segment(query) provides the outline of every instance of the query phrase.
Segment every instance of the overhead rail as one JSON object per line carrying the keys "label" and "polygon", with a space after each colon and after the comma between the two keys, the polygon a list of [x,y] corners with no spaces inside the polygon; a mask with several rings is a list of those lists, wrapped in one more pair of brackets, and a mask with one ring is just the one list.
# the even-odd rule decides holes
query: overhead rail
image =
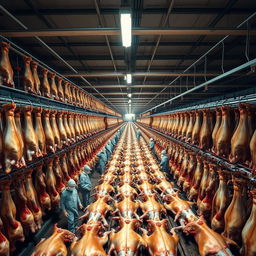
{"label": "overhead rail", "polygon": [[[55,37],[62,36],[66,37],[87,36],[118,36],[122,34],[120,28],[63,28],[61,29],[42,29],[38,30],[28,29],[24,31],[16,30],[5,30],[0,32],[3,36],[10,37],[46,37]],[[237,28],[233,29],[227,28],[186,28],[182,27],[162,28],[148,28],[138,27],[140,28],[132,27],[132,35],[145,36],[151,35],[174,36],[189,36],[202,35],[219,36],[223,35],[240,36],[244,36],[248,33],[246,29],[241,29]],[[256,30],[252,30],[250,34],[254,35],[256,34]]]}
{"label": "overhead rail", "polygon": [[71,111],[83,114],[100,116],[118,118],[120,119],[121,117],[108,114],[101,112],[88,109],[84,109],[83,107],[76,106],[71,104],[44,97],[36,94],[32,94],[25,91],[10,87],[1,85],[0,90],[1,90],[0,103],[8,103],[12,102],[12,101],[16,103],[16,105],[25,106],[30,105],[34,107],[41,107],[49,109],[53,109],[63,111]]}
{"label": "overhead rail", "polygon": [[[245,95],[234,96],[232,97],[215,100],[208,102],[201,103],[191,106],[184,107],[180,108],[176,108],[172,110],[156,113],[147,112],[141,115],[144,117],[149,117],[153,116],[166,115],[179,112],[183,112],[187,111],[203,109],[207,108],[208,109],[213,109],[220,106],[226,105],[233,106],[231,105],[236,106],[240,103],[256,103],[256,88],[252,88],[245,91],[240,92],[240,94],[244,93]],[[247,92],[249,93],[245,94],[246,92]]]}

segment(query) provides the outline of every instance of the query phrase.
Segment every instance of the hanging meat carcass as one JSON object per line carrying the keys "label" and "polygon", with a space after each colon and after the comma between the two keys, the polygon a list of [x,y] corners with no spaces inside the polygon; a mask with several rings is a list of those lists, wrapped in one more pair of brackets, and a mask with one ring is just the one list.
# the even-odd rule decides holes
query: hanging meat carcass
{"label": "hanging meat carcass", "polygon": [[213,144],[212,151],[215,152],[216,152],[216,147],[217,133],[221,125],[222,119],[222,115],[221,108],[217,108],[215,109],[216,115],[216,120],[212,134],[212,140]]}
{"label": "hanging meat carcass", "polygon": [[229,197],[227,182],[227,174],[226,174],[220,169],[219,171],[218,169],[219,181],[219,185],[217,190],[214,196],[212,204],[212,210],[211,227],[214,231],[218,232],[222,232],[223,231],[225,226],[224,217],[225,212],[230,202]]}
{"label": "hanging meat carcass", "polygon": [[224,236],[233,240],[238,244],[241,244],[241,233],[247,218],[246,199],[246,195],[245,181],[234,177],[232,179],[234,192],[233,193],[233,197],[231,202],[226,211],[224,216],[225,224],[225,228],[223,234]]}
{"label": "hanging meat carcass", "polygon": [[19,220],[21,221],[23,227],[26,234],[27,234],[30,232],[34,233],[36,230],[36,226],[35,222],[34,217],[31,211],[28,207],[28,202],[27,195],[25,190],[24,181],[24,177],[20,177],[22,176],[18,177],[18,180],[16,180],[14,188],[15,189],[16,203],[17,204]]}
{"label": "hanging meat carcass", "polygon": [[39,150],[42,154],[43,156],[47,154],[46,149],[46,139],[45,134],[42,123],[42,108],[40,107],[36,108],[34,108],[33,111],[35,113],[34,118],[34,130],[37,137],[38,142],[38,146]]}
{"label": "hanging meat carcass", "polygon": [[80,128],[78,124],[78,114],[74,114],[74,123],[75,133],[76,139],[78,142],[81,138],[81,133]]}
{"label": "hanging meat carcass", "polygon": [[42,120],[44,132],[45,133],[46,145],[46,149],[47,153],[51,153],[55,152],[56,148],[55,145],[54,136],[51,125],[50,124],[49,115],[50,117],[50,110],[46,109],[44,109],[43,112]]}
{"label": "hanging meat carcass", "polygon": [[63,190],[64,190],[65,186],[63,182],[64,182],[62,171],[59,164],[59,159],[57,155],[54,159],[53,164],[53,170],[56,180],[56,188],[59,194],[60,192],[60,195]]}
{"label": "hanging meat carcass", "polygon": [[202,157],[198,155],[196,156],[197,162],[196,167],[192,181],[192,185],[188,193],[187,193],[189,200],[194,201],[196,201],[198,197],[198,195],[200,184],[202,178],[203,170],[203,164]]}
{"label": "hanging meat carcass", "polygon": [[32,171],[34,171],[30,169],[29,171],[28,169],[25,179],[25,188],[27,199],[27,203],[28,207],[31,211],[34,217],[34,219],[36,226],[36,230],[39,230],[41,227],[43,221],[42,220],[42,210],[39,204],[36,191],[35,190],[32,179]]}
{"label": "hanging meat carcass", "polygon": [[69,175],[67,162],[66,161],[66,154],[65,152],[62,156],[61,154],[60,161],[60,165],[63,175],[63,176],[65,183],[69,181],[71,179]]}
{"label": "hanging meat carcass", "polygon": [[231,163],[245,163],[246,160],[250,160],[250,156],[249,147],[251,136],[249,127],[250,127],[248,119],[248,109],[246,104],[240,104],[239,106],[240,118],[238,126],[235,131],[232,137],[231,142],[231,153],[229,159]]}
{"label": "hanging meat carcass", "polygon": [[185,178],[185,180],[183,184],[183,191],[186,193],[188,193],[190,188],[191,188],[193,178],[194,174],[197,164],[196,157],[194,153],[192,151],[190,154],[189,162],[187,168],[187,174]]}
{"label": "hanging meat carcass", "polygon": [[254,189],[252,189],[251,193],[253,200],[253,204],[252,208],[251,213],[242,231],[242,239],[243,245],[241,251],[241,255],[254,256],[256,255],[256,242],[255,244],[256,238],[256,190]]}
{"label": "hanging meat carcass", "polygon": [[183,140],[187,139],[186,138],[186,136],[187,132],[190,119],[189,113],[187,112],[185,112],[184,115],[184,122],[181,133],[181,137],[179,137]]}
{"label": "hanging meat carcass", "polygon": [[23,153],[23,158],[25,159],[24,153],[25,155],[24,142],[23,131],[21,123],[21,117],[22,109],[21,107],[17,107],[15,108],[14,117],[17,130],[17,133],[21,147],[21,149]]}
{"label": "hanging meat carcass", "polygon": [[199,207],[201,202],[205,196],[206,194],[206,190],[208,185],[209,169],[209,163],[206,161],[204,161],[202,178],[200,184],[198,194],[197,202],[197,206]]}
{"label": "hanging meat carcass", "polygon": [[25,154],[26,160],[30,162],[31,161],[36,158],[42,156],[42,154],[39,149],[38,145],[38,141],[32,122],[32,108],[31,106],[27,106],[23,108],[24,116],[23,134],[25,149]]}
{"label": "hanging meat carcass", "polygon": [[37,244],[35,249],[31,256],[37,256],[54,255],[58,256],[56,255],[66,256],[67,254],[67,248],[65,244],[65,242],[72,242],[75,236],[73,233],[67,230],[58,228],[57,225],[55,225],[53,234],[48,238],[47,239],[43,239]]}
{"label": "hanging meat carcass", "polygon": [[51,199],[49,195],[46,190],[46,177],[42,170],[43,167],[42,164],[39,164],[35,169],[35,189],[37,193],[38,199],[42,208],[44,212],[44,214],[46,210],[50,210],[51,208]]}
{"label": "hanging meat carcass", "polygon": [[13,167],[14,168],[20,168],[24,166],[25,162],[23,156],[23,151],[22,146],[16,125],[14,119],[14,112],[16,105],[13,103],[9,104],[5,104],[3,105],[3,109],[5,113],[5,127],[3,132],[3,136],[4,158],[4,169],[5,173],[10,173]]}
{"label": "hanging meat carcass", "polygon": [[8,240],[2,232],[3,230],[3,223],[0,217],[0,256],[9,256],[10,254],[10,244]]}
{"label": "hanging meat carcass", "polygon": [[38,68],[38,63],[33,61],[31,63],[32,68],[32,72],[34,80],[34,90],[36,94],[41,95],[40,87],[41,83],[39,78],[37,70]]}
{"label": "hanging meat carcass", "polygon": [[3,163],[4,155],[3,140],[3,118],[2,111],[0,108],[0,172],[4,171],[3,170]]}
{"label": "hanging meat carcass", "polygon": [[53,98],[55,100],[59,100],[57,86],[55,80],[56,73],[55,75],[55,73],[51,73],[50,76],[51,81],[50,88],[51,98]]}
{"label": "hanging meat carcass", "polygon": [[64,101],[67,103],[71,102],[70,101],[69,90],[68,88],[69,82],[65,81],[64,84]]}
{"label": "hanging meat carcass", "polygon": [[63,112],[61,111],[60,110],[57,114],[57,121],[58,129],[60,136],[60,141],[62,145],[68,145],[68,140],[66,131],[64,127],[63,120]]}
{"label": "hanging meat carcass", "polygon": [[57,79],[57,87],[58,97],[60,101],[64,102],[64,92],[62,84],[63,80],[62,78],[58,76]]}
{"label": "hanging meat carcass", "polygon": [[0,78],[0,82],[1,82],[5,85],[6,85],[10,87],[14,87],[13,74],[13,70],[10,61],[9,56],[9,52],[10,44],[9,44],[6,42],[0,42],[1,50],[0,70],[1,77]]}
{"label": "hanging meat carcass", "polygon": [[181,167],[178,173],[177,171],[174,176],[177,180],[177,185],[180,187],[182,187],[186,177],[187,173],[187,172],[189,161],[190,156],[188,151],[185,151],[184,156],[183,154],[183,159]]}
{"label": "hanging meat carcass", "polygon": [[215,150],[214,152],[218,155],[222,157],[227,158],[230,152],[231,142],[232,133],[231,114],[231,108],[228,106],[223,106],[221,107],[222,115],[221,124],[217,132],[216,137],[216,141]]}
{"label": "hanging meat carcass", "polygon": [[56,178],[53,172],[53,160],[52,158],[48,160],[47,161],[45,166],[46,172],[46,177],[45,177],[47,192],[49,193],[51,200],[51,207],[54,208],[58,208],[59,206],[60,199],[60,195],[57,190],[56,185]]}
{"label": "hanging meat carcass", "polygon": [[180,139],[182,138],[182,132],[184,124],[185,118],[185,113],[180,113],[180,120],[177,132],[178,134],[177,133],[177,138]]}
{"label": "hanging meat carcass", "polygon": [[192,133],[192,139],[191,137],[192,141],[192,144],[197,145],[199,145],[199,139],[200,133],[202,122],[202,111],[198,110],[195,111],[196,115],[195,121]]}
{"label": "hanging meat carcass", "polygon": [[209,176],[208,176],[205,194],[205,196],[200,203],[200,204],[198,207],[198,209],[199,215],[203,215],[206,218],[210,217],[212,208],[212,201],[217,187],[217,183],[216,166],[213,164],[209,164]]}
{"label": "hanging meat carcass", "polygon": [[192,134],[194,125],[195,118],[194,117],[194,112],[192,111],[190,112],[189,113],[189,122],[186,134],[186,139],[185,139],[187,143],[191,143],[192,138]]}
{"label": "hanging meat carcass", "polygon": [[15,242],[18,241],[22,241],[22,243],[25,239],[22,226],[20,222],[16,220],[16,207],[13,201],[10,190],[11,181],[8,180],[1,183],[2,196],[1,199],[1,206],[5,205],[3,206],[5,207],[0,207],[0,211],[2,222],[3,220],[3,224],[8,240],[10,241],[11,251],[15,251]]}
{"label": "hanging meat carcass", "polygon": [[68,117],[68,112],[64,112],[63,115],[63,122],[64,128],[66,132],[67,138],[67,143],[70,144],[72,140],[72,136],[70,126],[69,128]]}
{"label": "hanging meat carcass", "polygon": [[41,85],[41,88],[42,96],[46,97],[51,98],[51,94],[50,87],[48,79],[48,72],[50,72],[46,69],[44,69],[42,70],[43,74],[43,81]]}
{"label": "hanging meat carcass", "polygon": [[61,149],[62,147],[62,143],[60,138],[60,134],[56,121],[56,117],[57,111],[54,111],[54,110],[50,112],[50,123],[53,133],[55,145],[55,148]]}
{"label": "hanging meat carcass", "polygon": [[91,255],[100,256],[107,256],[107,255],[103,247],[107,242],[108,240],[108,236],[109,232],[105,232],[103,236],[99,236],[99,233],[102,228],[102,224],[100,222],[96,222],[94,223],[81,225],[78,230],[82,233],[82,237],[79,239],[75,238],[75,239],[71,245],[71,256]]}
{"label": "hanging meat carcass", "polygon": [[212,147],[212,137],[211,137],[213,129],[213,124],[214,126],[213,119],[213,113],[208,109],[204,109],[203,112],[203,120],[202,125],[200,130],[199,139],[199,146],[201,149],[208,150]]}
{"label": "hanging meat carcass", "polygon": [[148,223],[148,227],[150,230],[150,235],[147,235],[148,231],[144,229],[142,229],[143,233],[142,237],[148,246],[146,247],[149,252],[149,256],[162,255],[170,255],[174,256],[177,255],[177,247],[179,240],[179,238],[175,231],[171,230],[171,235],[168,231],[167,233],[168,228],[167,224],[169,220],[165,219],[161,221],[149,220]]}
{"label": "hanging meat carcass", "polygon": [[30,93],[35,93],[34,78],[31,69],[30,64],[32,60],[31,57],[25,56],[23,57],[24,61],[24,69],[25,67],[24,74],[24,87],[25,91],[29,92]]}
{"label": "hanging meat carcass", "polygon": [[71,135],[72,144],[74,142],[76,142],[75,131],[74,126],[74,122],[73,118],[74,118],[73,114],[69,112],[68,115],[68,124],[70,129]]}
{"label": "hanging meat carcass", "polygon": [[250,167],[253,171],[254,174],[256,174],[256,128],[255,130],[252,137],[250,141],[250,146],[251,160]]}

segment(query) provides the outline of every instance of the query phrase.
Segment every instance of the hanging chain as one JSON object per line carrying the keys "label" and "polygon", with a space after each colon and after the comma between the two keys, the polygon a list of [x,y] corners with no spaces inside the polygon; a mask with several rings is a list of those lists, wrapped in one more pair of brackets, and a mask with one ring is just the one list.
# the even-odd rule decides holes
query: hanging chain
{"label": "hanging chain", "polygon": [[[205,83],[207,80],[207,75],[206,77],[207,69],[207,56],[205,56],[204,69],[204,75]],[[205,85],[204,90],[205,91],[209,90],[208,89],[208,85]]]}
{"label": "hanging chain", "polygon": [[224,68],[224,63],[225,49],[224,40],[222,43],[222,57],[221,68],[223,73],[225,73]]}
{"label": "hanging chain", "polygon": [[194,64],[194,78],[193,83],[195,87],[196,85],[196,66]]}
{"label": "hanging chain", "polygon": [[249,57],[250,47],[250,25],[248,21],[247,22],[247,30],[246,41],[245,54],[247,61],[250,61]]}

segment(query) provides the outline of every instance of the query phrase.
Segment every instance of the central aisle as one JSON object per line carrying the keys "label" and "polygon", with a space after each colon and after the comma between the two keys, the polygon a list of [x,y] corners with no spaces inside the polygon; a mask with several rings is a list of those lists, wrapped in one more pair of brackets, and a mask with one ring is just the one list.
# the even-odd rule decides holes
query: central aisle
{"label": "central aisle", "polygon": [[[152,255],[162,255],[175,256],[179,250],[179,255],[198,255],[198,251],[193,244],[191,248],[191,241],[177,234],[173,227],[176,226],[174,222],[170,217],[166,209],[172,210],[169,204],[168,196],[174,196],[182,202],[187,202],[178,197],[173,183],[168,180],[165,175],[160,170],[159,164],[151,153],[148,144],[142,136],[138,139],[136,127],[134,123],[127,123],[124,128],[119,141],[116,146],[111,157],[106,165],[105,172],[101,175],[95,172],[93,173],[92,181],[94,188],[91,194],[92,201],[81,215],[78,228],[75,239],[68,249],[70,255],[74,256],[97,255],[101,255],[105,256],[110,255],[128,256],[137,255],[141,256]],[[62,220],[58,225],[65,228],[67,224]],[[198,218],[191,212],[190,218]],[[186,221],[183,216],[178,221],[182,222]]]}

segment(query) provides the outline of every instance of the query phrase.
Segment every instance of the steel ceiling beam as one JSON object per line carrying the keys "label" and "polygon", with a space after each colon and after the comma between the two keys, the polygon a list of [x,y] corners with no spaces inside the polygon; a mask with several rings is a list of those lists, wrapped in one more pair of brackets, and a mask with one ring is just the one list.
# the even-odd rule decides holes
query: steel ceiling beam
{"label": "steel ceiling beam", "polygon": [[[120,36],[121,32],[120,28],[64,28],[60,29],[47,29],[35,30],[29,29],[24,31],[16,30],[4,30],[0,31],[3,36],[10,37],[36,37],[34,36],[43,37],[51,37],[64,36],[68,37],[85,36]],[[167,29],[159,28],[132,28],[132,35],[145,36],[153,36],[157,35],[174,36],[194,36],[198,35],[217,36],[223,35],[238,36],[244,36],[248,33],[246,29],[220,28],[216,29],[210,28],[184,28],[181,27],[177,28],[165,28]],[[256,34],[256,30],[251,30],[250,32],[251,36]]]}
{"label": "steel ceiling beam", "polygon": [[[142,88],[140,87],[147,88],[164,88],[168,85],[157,84],[159,85],[154,84],[156,85],[130,85],[132,86],[126,85],[118,85],[118,87],[125,88]],[[240,84],[234,85],[227,85],[218,84],[214,85],[210,85],[208,86],[209,88],[213,87],[217,87],[234,88],[243,86],[250,87],[255,86],[253,85],[238,85]],[[92,86],[95,88],[102,89],[113,88],[117,88],[117,85],[112,85],[112,84],[110,85],[98,85]],[[194,85],[173,85],[169,88],[190,88],[194,87]],[[81,88],[89,89],[92,87],[86,86],[81,86]]]}
{"label": "steel ceiling beam", "polygon": [[[169,73],[171,69],[172,70],[175,70],[175,72],[183,72],[184,70],[187,66],[181,66],[180,68],[176,69],[175,66],[171,65],[170,66],[157,64],[152,67],[152,70],[154,70],[154,72],[162,72]],[[96,65],[98,66],[89,66],[92,67],[92,72],[112,72],[112,66],[100,66]],[[208,70],[209,73],[216,73],[217,71],[220,67],[215,64],[214,66],[212,65]],[[136,71],[141,72],[145,72],[146,66],[144,65],[138,65],[138,62],[137,64]],[[123,65],[121,63],[119,66],[119,72],[127,72],[127,71]],[[74,66],[75,69],[79,71],[77,72],[84,73],[84,72],[85,71],[78,66]],[[70,73],[67,69],[63,69],[63,68],[59,70],[63,73]],[[199,73],[203,73],[202,67],[199,66],[197,72]],[[224,67],[228,68],[226,69],[230,69],[233,67],[228,65]]]}
{"label": "steel ceiling beam", "polygon": [[[131,73],[133,77],[156,76],[168,76],[172,77],[179,76],[191,77],[210,76],[215,76],[219,75],[219,71],[218,73],[190,73],[186,74],[182,73],[172,72],[165,73],[161,72],[134,72],[136,73]],[[125,77],[126,75],[126,73],[115,72],[103,73],[81,73],[79,72],[78,74],[68,73],[64,74],[64,76],[69,77],[81,77],[79,76],[88,77],[114,77],[112,76]]]}
{"label": "steel ceiling beam", "polygon": [[[66,15],[96,15],[97,13],[95,9],[87,8],[86,9],[82,8],[77,9],[71,8],[61,8],[55,9],[51,8],[44,9],[42,8],[37,11],[42,15],[50,15],[54,16],[61,15],[59,16]],[[173,14],[215,14],[221,13],[223,10],[223,8],[189,8],[177,7],[172,9]],[[168,12],[168,8],[159,8],[151,7],[142,9],[142,14],[160,14]],[[249,14],[254,10],[251,8],[231,8],[226,14]],[[34,16],[34,12],[29,9],[17,9],[12,11],[15,16]],[[117,8],[102,8],[100,12],[104,15],[119,15],[121,9]]]}
{"label": "steel ceiling beam", "polygon": [[[109,100],[118,101],[122,101],[120,100],[124,101],[124,97],[123,99],[123,97],[108,97]],[[150,97],[136,98],[132,97],[132,100],[143,100],[141,99],[145,100],[150,99]],[[162,99],[156,99],[160,101],[161,100],[162,102]],[[126,100],[128,100],[128,98],[125,99]],[[113,96],[115,96],[114,94]]]}
{"label": "steel ceiling beam", "polygon": [[[79,55],[79,59],[82,60],[88,61],[93,60],[111,60],[111,57],[107,55]],[[182,59],[184,55],[156,55],[154,59],[157,60],[178,60]],[[147,60],[152,56],[148,55],[137,55],[136,58],[136,60]],[[230,55],[225,57],[225,60],[236,60],[236,58],[241,58],[241,55]],[[78,60],[71,55],[61,55],[67,60],[71,61],[75,61]],[[197,55],[189,55],[186,60],[194,60],[199,58],[201,56]],[[115,60],[125,60],[123,55],[115,55]],[[215,55],[211,55],[210,57],[214,59]],[[42,58],[47,58],[47,56],[42,56]]]}
{"label": "steel ceiling beam", "polygon": [[[72,42],[64,44],[63,43],[55,42],[51,42],[53,43],[48,43],[48,46],[53,47],[62,47],[67,45],[70,47],[89,47],[93,46],[94,47],[98,47],[107,46],[107,42]],[[179,46],[183,47],[184,46],[192,46],[196,43],[192,42],[180,42],[182,41],[177,42],[173,42],[167,41],[169,42],[165,42],[161,41],[163,42],[159,42],[159,46],[167,47],[172,46]],[[240,41],[239,42],[229,43],[225,43],[225,46],[230,47],[228,46],[233,46],[237,47],[240,46],[244,46],[244,42]],[[139,41],[138,46],[155,46],[155,42],[143,42]],[[213,42],[202,42],[198,43],[198,46],[204,46],[202,47],[208,46],[212,46],[212,45],[217,42],[211,41]],[[115,47],[122,47],[122,42],[109,42],[110,46]],[[30,43],[26,44],[26,47],[41,47],[40,44],[34,43]],[[251,42],[251,45],[255,47],[256,43],[255,42]]]}
{"label": "steel ceiling beam", "polygon": [[[146,95],[153,95],[157,94],[164,95],[175,95],[178,93],[172,92],[165,92],[161,93],[157,92],[146,92],[138,93],[140,92],[135,92],[131,94],[136,95],[141,95],[139,94]],[[101,92],[101,94],[106,95],[123,95],[123,94],[127,95],[127,93],[113,92]],[[205,94],[207,95],[212,94],[210,95],[218,94],[220,93],[212,92],[199,92],[197,93],[191,93],[191,95]],[[97,95],[97,93],[92,93],[92,95]]]}

